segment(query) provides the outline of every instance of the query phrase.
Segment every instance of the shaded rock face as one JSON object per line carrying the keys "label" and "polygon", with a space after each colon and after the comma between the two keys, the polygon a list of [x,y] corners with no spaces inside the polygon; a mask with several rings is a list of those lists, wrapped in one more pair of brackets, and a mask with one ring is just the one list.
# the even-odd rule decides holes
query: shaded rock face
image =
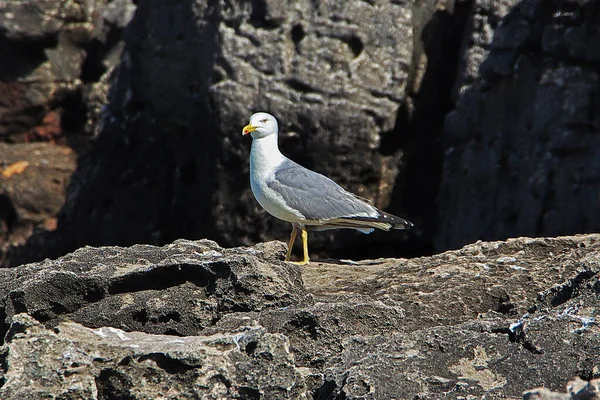
{"label": "shaded rock face", "polygon": [[[101,108],[105,104],[110,72],[118,62],[122,45],[120,33],[130,19],[136,6],[125,0],[73,2],[39,0],[0,1],[0,108],[0,264],[4,265],[9,246],[23,245],[33,231],[51,231],[56,229],[58,214],[65,201],[67,183],[75,168],[75,153],[83,151],[97,132]],[[15,162],[29,165],[19,173],[10,173]]]}
{"label": "shaded rock face", "polygon": [[65,140],[65,136],[69,136],[69,140],[74,146],[85,131],[86,115],[86,103],[92,104],[89,94],[102,73],[113,67],[118,56],[120,32],[128,22],[135,8],[125,0],[80,2],[63,2],[51,0],[20,0],[0,3],[0,57],[3,61],[0,67],[0,141],[9,143],[20,142]]}
{"label": "shaded rock face", "polygon": [[[404,97],[413,62],[412,7],[409,3],[384,2],[375,6],[366,2],[294,2],[286,6],[278,1],[204,3],[188,0],[177,5],[161,2],[141,2],[124,36],[126,46],[114,78],[100,133],[90,153],[81,159],[55,233],[35,237],[28,248],[11,256],[14,265],[43,256],[56,257],[83,245],[165,243],[179,238],[211,237],[227,245],[252,243],[270,238],[287,236],[289,227],[262,212],[250,192],[248,180],[249,139],[241,137],[240,130],[254,110],[268,110],[280,119],[282,147],[289,156],[342,182],[349,190],[373,199],[379,207],[389,205],[402,162],[402,149],[397,145],[381,149],[382,138],[395,130],[396,113]],[[330,234],[317,234],[312,241],[315,253],[326,245],[334,249],[363,237],[349,234],[338,245]],[[179,20],[176,26],[166,21]],[[387,26],[384,33],[377,26]]]}
{"label": "shaded rock face", "polygon": [[11,144],[0,143],[0,165],[6,166],[0,169],[0,264],[4,260],[8,247],[24,243],[36,227],[42,227],[48,230],[56,229],[58,213],[64,202],[67,183],[72,172],[75,168],[75,155],[70,148],[58,146],[49,143]]}
{"label": "shaded rock face", "polygon": [[464,60],[456,85],[457,106],[448,116],[444,132],[444,173],[439,197],[440,225],[437,234],[437,248],[455,248],[478,239],[504,238],[512,236],[545,236],[598,231],[600,216],[596,210],[600,181],[600,102],[600,54],[596,44],[600,38],[597,28],[600,18],[600,9],[596,1],[517,1],[501,2],[475,1],[476,10],[472,16],[465,39]]}
{"label": "shaded rock face", "polygon": [[[85,248],[59,259],[0,270],[0,304],[2,312],[4,344],[1,350],[0,398],[36,398],[47,395],[86,398],[144,398],[155,392],[165,397],[363,399],[467,397],[520,397],[523,392],[543,386],[549,391],[564,391],[568,381],[577,376],[585,381],[600,377],[598,315],[599,303],[600,235],[589,235],[551,239],[512,239],[505,242],[481,242],[435,256],[409,260],[388,259],[332,264],[317,262],[303,268],[282,261],[286,249],[279,241],[248,248],[222,249],[212,241],[179,241],[164,247],[140,245],[129,248]],[[570,393],[592,391],[595,385],[584,383],[576,387],[569,382]]]}

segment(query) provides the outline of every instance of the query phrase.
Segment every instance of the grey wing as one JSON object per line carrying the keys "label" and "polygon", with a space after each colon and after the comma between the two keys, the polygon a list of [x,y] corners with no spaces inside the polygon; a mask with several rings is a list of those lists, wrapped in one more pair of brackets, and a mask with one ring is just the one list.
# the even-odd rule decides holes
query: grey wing
{"label": "grey wing", "polygon": [[303,214],[308,220],[319,221],[325,221],[345,217],[374,217],[378,215],[378,210],[345,190],[332,180],[320,174],[302,167],[291,160],[287,160],[274,171],[274,179],[267,181],[267,186],[282,196],[287,205]]}

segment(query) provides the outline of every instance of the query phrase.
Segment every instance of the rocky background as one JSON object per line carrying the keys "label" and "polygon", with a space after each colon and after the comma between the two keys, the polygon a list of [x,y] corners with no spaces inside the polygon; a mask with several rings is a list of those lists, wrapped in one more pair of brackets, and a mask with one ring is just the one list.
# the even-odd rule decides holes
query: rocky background
{"label": "rocky background", "polygon": [[[592,0],[251,1],[0,0],[0,264],[8,267],[0,294],[6,338],[1,367],[4,396],[37,398],[39,393],[16,378],[15,370],[27,371],[27,358],[64,374],[47,378],[63,389],[73,376],[73,398],[145,398],[136,389],[148,373],[165,387],[181,388],[163,396],[237,396],[241,398],[370,398],[489,395],[515,397],[537,385],[582,396],[598,390],[599,365],[589,354],[598,354],[596,236],[480,245],[436,256],[430,255],[480,240],[567,235],[600,230],[600,3]],[[367,236],[349,231],[315,233],[310,239],[312,258],[355,259],[408,256],[411,260],[331,264],[301,270],[279,263],[281,244],[225,250],[210,242],[173,242],[178,239],[212,239],[225,248],[287,238],[290,226],[265,214],[254,200],[248,185],[249,140],[239,133],[253,111],[269,111],[279,119],[281,151],[306,166],[328,175],[348,189],[415,223],[412,232],[377,232]],[[138,244],[164,246],[88,249],[64,256],[82,247]],[[77,358],[57,367],[57,351]],[[135,349],[122,343],[135,335]],[[541,389],[526,396],[552,396]],[[48,258],[57,260],[16,267]]]}
{"label": "rocky background", "polygon": [[[41,1],[0,1],[0,138],[11,145],[1,149],[4,169],[18,161],[30,162],[24,173],[1,177],[0,212],[5,264],[14,265],[62,255],[84,245],[165,244],[179,238],[210,238],[227,247],[287,237],[289,226],[266,215],[253,199],[248,183],[249,138],[239,136],[252,111],[268,110],[280,119],[282,151],[304,165],[328,175],[361,196],[373,199],[376,205],[412,220],[417,226],[409,235],[399,232],[364,235],[350,231],[318,233],[310,238],[314,254],[330,257],[364,258],[431,254],[482,239],[489,240],[520,236],[550,236],[598,231],[600,220],[597,204],[600,195],[599,4],[595,1],[329,1],[325,2],[265,0],[167,3],[149,0],[136,5],[126,0],[81,2]],[[20,150],[35,142],[44,154]]]}

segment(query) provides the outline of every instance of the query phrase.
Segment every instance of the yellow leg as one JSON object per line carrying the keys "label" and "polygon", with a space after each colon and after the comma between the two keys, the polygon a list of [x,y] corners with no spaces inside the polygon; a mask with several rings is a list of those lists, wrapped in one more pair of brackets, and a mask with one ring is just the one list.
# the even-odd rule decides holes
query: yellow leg
{"label": "yellow leg", "polygon": [[292,224],[292,231],[290,235],[290,240],[288,246],[288,250],[285,259],[285,261],[290,261],[293,245],[295,241],[297,234],[297,230],[296,225]]}
{"label": "yellow leg", "polygon": [[301,233],[303,245],[303,254],[304,258],[303,261],[297,262],[294,263],[300,265],[305,265],[309,263],[308,248],[308,233],[305,227],[301,227]]}

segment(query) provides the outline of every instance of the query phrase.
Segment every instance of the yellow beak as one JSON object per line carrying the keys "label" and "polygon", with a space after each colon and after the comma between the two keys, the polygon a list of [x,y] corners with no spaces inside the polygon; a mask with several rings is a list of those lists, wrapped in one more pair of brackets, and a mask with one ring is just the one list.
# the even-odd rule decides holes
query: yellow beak
{"label": "yellow beak", "polygon": [[247,124],[243,129],[242,135],[245,135],[256,130],[256,127],[251,124]]}

